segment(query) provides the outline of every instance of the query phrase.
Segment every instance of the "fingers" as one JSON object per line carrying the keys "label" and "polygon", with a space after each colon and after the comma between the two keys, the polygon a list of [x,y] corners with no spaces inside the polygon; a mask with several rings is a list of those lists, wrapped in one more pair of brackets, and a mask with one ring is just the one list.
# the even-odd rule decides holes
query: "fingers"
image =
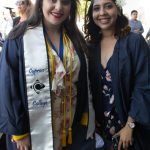
{"label": "fingers", "polygon": [[26,137],[22,139],[18,140],[15,141],[17,149],[20,150],[30,150],[30,141],[29,136]]}
{"label": "fingers", "polygon": [[29,148],[27,147],[25,147],[25,150],[29,150]]}
{"label": "fingers", "polygon": [[131,139],[130,144],[131,147],[133,142],[133,141]]}
{"label": "fingers", "polygon": [[120,139],[118,146],[118,150],[121,150],[123,148],[125,150],[129,147],[129,143],[125,141],[124,142],[121,140]]}
{"label": "fingers", "polygon": [[123,141],[121,138],[119,141],[118,148],[118,150],[121,150],[123,148],[125,150],[129,148],[129,146],[133,145],[132,144],[132,141],[125,141],[127,140]]}
{"label": "fingers", "polygon": [[21,150],[20,145],[16,143],[17,149],[20,150]]}
{"label": "fingers", "polygon": [[126,141],[123,142],[123,147],[122,145],[123,149],[127,149],[129,147],[129,143]]}
{"label": "fingers", "polygon": [[118,150],[122,150],[121,149],[123,143],[121,139],[120,138],[118,146]]}
{"label": "fingers", "polygon": [[18,150],[30,150],[30,147],[28,146],[22,146],[18,144],[16,144]]}
{"label": "fingers", "polygon": [[21,147],[17,150],[29,150],[29,148],[27,147]]}

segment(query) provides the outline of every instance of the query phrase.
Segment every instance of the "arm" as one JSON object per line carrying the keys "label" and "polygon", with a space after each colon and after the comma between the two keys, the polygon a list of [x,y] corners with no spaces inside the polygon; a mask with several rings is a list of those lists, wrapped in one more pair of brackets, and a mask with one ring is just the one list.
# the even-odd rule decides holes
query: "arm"
{"label": "arm", "polygon": [[140,32],[141,34],[145,31],[144,30],[142,23],[141,24]]}
{"label": "arm", "polygon": [[1,55],[0,64],[0,107],[1,105],[0,112],[1,116],[0,117],[0,131],[6,134],[13,135],[17,135],[24,134],[28,132],[29,132],[28,124],[28,120],[26,108],[26,104],[25,99],[26,99],[25,95],[24,76],[22,67],[23,65],[22,61],[23,61],[20,55],[19,45],[18,44],[22,42],[19,40],[7,40],[4,45]]}
{"label": "arm", "polygon": [[145,39],[141,36],[139,34],[139,37],[136,42],[135,47],[133,44],[132,47],[132,54],[131,58],[133,63],[134,73],[134,87],[131,98],[131,103],[130,107],[129,116],[130,116],[135,119],[135,121],[143,125],[148,126],[150,125],[150,98],[149,100],[150,94],[150,51],[147,44],[146,43]]}
{"label": "arm", "polygon": [[[131,92],[130,101],[130,107],[129,109],[127,122],[125,126],[119,131],[120,139],[119,143],[118,150],[120,150],[120,149],[122,145],[125,149],[126,148],[130,145],[132,145],[133,131],[134,129],[129,128],[128,123],[129,122],[136,122],[137,125],[140,124],[140,126],[146,127],[150,127],[150,98],[149,100],[150,94],[150,52],[148,47],[144,39],[141,35],[136,35],[129,41],[127,41],[131,43],[128,43],[128,47],[130,55],[130,59],[132,63],[132,75],[133,75],[132,79],[134,84]],[[138,130],[139,129],[136,129],[136,133]]]}
{"label": "arm", "polygon": [[19,43],[21,43],[20,39],[19,41],[11,40],[12,41],[7,40],[4,45],[1,56],[0,63],[0,107],[1,105],[0,114],[1,114],[0,121],[0,131],[6,134],[13,135],[22,135],[20,136],[13,136],[13,140],[16,144],[17,148],[20,150],[24,149],[28,149],[30,145],[30,139],[29,135],[24,134],[28,132],[29,132],[28,124],[28,120],[27,113],[25,105],[25,95],[22,93],[25,93],[24,88],[23,66],[22,61],[23,61],[21,55],[19,48],[20,48]]}

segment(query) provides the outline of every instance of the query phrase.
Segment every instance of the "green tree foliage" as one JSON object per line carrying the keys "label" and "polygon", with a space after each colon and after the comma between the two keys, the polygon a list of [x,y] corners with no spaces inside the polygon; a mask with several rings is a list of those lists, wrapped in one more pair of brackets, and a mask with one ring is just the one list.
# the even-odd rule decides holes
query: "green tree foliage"
{"label": "green tree foliage", "polygon": [[89,5],[90,0],[79,0],[78,11],[78,16],[77,23],[81,31],[85,30],[83,29],[84,27],[85,18],[85,14]]}
{"label": "green tree foliage", "polygon": [[78,13],[79,17],[82,19],[84,19],[85,15],[85,11],[86,11],[89,5],[90,1],[88,0],[79,0]]}

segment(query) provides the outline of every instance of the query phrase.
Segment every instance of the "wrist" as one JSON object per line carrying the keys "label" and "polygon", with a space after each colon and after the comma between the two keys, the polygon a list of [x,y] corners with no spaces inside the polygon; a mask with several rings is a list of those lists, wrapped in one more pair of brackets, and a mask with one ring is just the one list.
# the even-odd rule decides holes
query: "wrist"
{"label": "wrist", "polygon": [[127,127],[131,129],[134,129],[135,127],[135,122],[128,121],[126,124]]}
{"label": "wrist", "polygon": [[29,134],[27,132],[26,134],[20,135],[13,135],[12,138],[14,141],[17,141],[22,139],[28,136]]}

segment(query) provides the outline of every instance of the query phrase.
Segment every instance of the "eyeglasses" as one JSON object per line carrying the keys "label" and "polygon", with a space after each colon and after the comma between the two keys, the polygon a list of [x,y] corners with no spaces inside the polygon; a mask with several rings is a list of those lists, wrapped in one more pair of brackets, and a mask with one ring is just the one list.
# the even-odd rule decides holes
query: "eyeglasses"
{"label": "eyeglasses", "polygon": [[16,4],[17,6],[21,5],[25,5],[25,1],[17,1]]}

